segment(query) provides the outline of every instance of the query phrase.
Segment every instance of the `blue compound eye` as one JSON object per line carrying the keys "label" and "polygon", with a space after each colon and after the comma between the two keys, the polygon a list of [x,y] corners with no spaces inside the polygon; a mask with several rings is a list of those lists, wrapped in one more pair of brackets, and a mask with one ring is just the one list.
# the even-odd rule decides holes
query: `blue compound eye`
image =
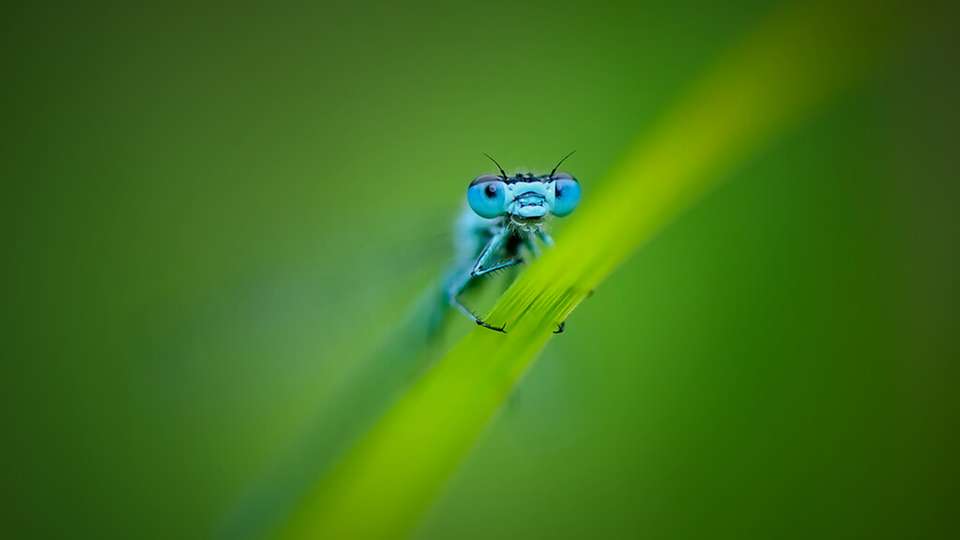
{"label": "blue compound eye", "polygon": [[475,179],[468,188],[467,199],[472,210],[481,217],[492,218],[502,215],[506,212],[506,186],[500,177],[489,175],[484,175]]}
{"label": "blue compound eye", "polygon": [[556,216],[561,217],[566,216],[573,212],[579,202],[581,194],[580,186],[578,181],[570,175],[566,173],[559,173],[554,176],[555,199],[552,209],[552,213]]}

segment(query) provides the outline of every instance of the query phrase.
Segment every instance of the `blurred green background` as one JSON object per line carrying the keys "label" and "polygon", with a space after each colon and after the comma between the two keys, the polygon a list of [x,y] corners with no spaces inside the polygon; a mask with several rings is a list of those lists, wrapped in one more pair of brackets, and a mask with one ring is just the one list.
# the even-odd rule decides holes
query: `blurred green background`
{"label": "blurred green background", "polygon": [[[4,527],[11,538],[194,538],[255,536],[301,488],[283,478],[311,478],[310,449],[347,442],[324,439],[326,423],[360,424],[341,400],[358,378],[375,377],[361,386],[376,399],[377,353],[450,258],[450,228],[471,177],[491,169],[479,152],[490,152],[507,167],[546,170],[569,149],[579,150],[566,166],[581,179],[587,200],[623,153],[717,57],[780,5],[765,0],[726,5],[700,1],[651,3],[329,3],[306,6],[26,5],[7,7],[2,24],[3,120],[3,413]],[[570,319],[568,333],[552,341],[414,534],[418,538],[946,537],[954,519],[956,428],[957,176],[955,138],[959,89],[955,34],[942,13],[903,21],[908,37],[869,80],[773,140],[622,267]],[[456,319],[453,334],[471,326]]]}

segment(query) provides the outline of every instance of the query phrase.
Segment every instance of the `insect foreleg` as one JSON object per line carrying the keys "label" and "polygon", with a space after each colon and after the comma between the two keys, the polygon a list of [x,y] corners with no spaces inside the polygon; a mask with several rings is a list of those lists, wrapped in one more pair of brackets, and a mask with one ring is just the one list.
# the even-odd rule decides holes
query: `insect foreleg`
{"label": "insect foreleg", "polygon": [[479,277],[491,272],[512,266],[523,262],[520,257],[513,257],[496,263],[491,266],[486,266],[490,260],[499,255],[508,236],[508,232],[502,232],[493,236],[481,252],[470,272],[470,277]]}
{"label": "insect foreleg", "polygon": [[496,327],[484,321],[460,301],[459,297],[473,279],[484,275],[522,262],[519,257],[514,257],[489,266],[485,266],[492,259],[500,253],[507,237],[507,232],[502,232],[493,236],[484,247],[472,268],[452,283],[448,290],[448,296],[450,304],[456,307],[459,311],[479,325],[492,330],[505,333],[504,327]]}
{"label": "insect foreleg", "polygon": [[540,247],[537,243],[533,234],[525,234],[523,237],[523,242],[527,249],[532,255],[535,259],[541,257],[541,251]]}
{"label": "insect foreleg", "polygon": [[544,244],[548,247],[554,247],[554,241],[551,235],[542,229],[538,229],[536,234]]}

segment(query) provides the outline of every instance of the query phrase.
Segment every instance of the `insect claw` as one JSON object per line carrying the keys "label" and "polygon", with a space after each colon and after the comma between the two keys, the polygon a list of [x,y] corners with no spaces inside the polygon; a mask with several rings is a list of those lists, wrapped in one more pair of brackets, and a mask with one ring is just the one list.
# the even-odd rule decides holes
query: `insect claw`
{"label": "insect claw", "polygon": [[475,320],[476,324],[485,328],[505,334],[505,325],[500,327],[496,327],[478,318]]}
{"label": "insect claw", "polygon": [[564,332],[565,328],[565,321],[559,324],[557,329],[552,332],[555,334],[560,334]]}

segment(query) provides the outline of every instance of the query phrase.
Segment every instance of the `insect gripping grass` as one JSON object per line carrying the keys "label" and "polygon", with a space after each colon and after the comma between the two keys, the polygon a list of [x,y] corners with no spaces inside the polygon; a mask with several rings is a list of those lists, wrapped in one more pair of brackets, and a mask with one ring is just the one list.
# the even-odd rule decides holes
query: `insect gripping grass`
{"label": "insect gripping grass", "polygon": [[[572,213],[579,203],[581,190],[578,180],[569,173],[558,171],[559,166],[574,153],[570,152],[560,160],[550,173],[541,175],[524,172],[508,175],[495,159],[484,153],[497,167],[499,174],[486,174],[476,177],[467,188],[467,206],[456,225],[456,261],[444,284],[447,302],[480,326],[505,334],[505,327],[489,324],[462,302],[461,295],[481,278],[495,272],[524,262],[524,253],[534,257],[540,256],[541,245],[551,247],[554,241],[545,228],[548,215],[563,217]],[[560,333],[565,329],[562,320],[554,333]]]}

